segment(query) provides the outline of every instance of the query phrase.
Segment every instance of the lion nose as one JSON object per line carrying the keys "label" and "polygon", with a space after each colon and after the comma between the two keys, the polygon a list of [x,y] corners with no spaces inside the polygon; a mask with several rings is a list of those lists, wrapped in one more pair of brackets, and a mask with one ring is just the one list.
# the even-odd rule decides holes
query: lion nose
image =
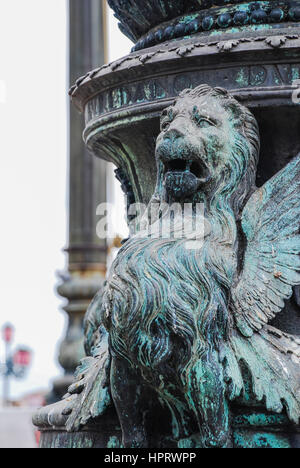
{"label": "lion nose", "polygon": [[164,138],[173,142],[180,138],[184,136],[183,132],[177,128],[173,128],[167,131],[169,132],[166,133]]}

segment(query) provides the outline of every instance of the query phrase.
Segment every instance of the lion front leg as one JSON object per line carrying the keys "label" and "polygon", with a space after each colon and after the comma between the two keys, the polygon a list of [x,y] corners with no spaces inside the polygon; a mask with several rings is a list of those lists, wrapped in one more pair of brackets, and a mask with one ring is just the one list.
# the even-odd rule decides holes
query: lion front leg
{"label": "lion front leg", "polygon": [[114,357],[112,361],[111,372],[111,393],[118,415],[121,426],[123,437],[123,444],[125,448],[149,448],[149,443],[145,426],[145,417],[148,407],[147,394],[147,390],[142,379],[137,370],[132,367],[128,362],[123,359]]}
{"label": "lion front leg", "polygon": [[197,419],[200,432],[200,443],[203,448],[232,448],[233,444],[233,438],[229,405],[226,396],[226,392],[222,366],[221,368],[217,352],[213,351],[209,351],[190,371],[189,382],[189,396],[190,404]]}

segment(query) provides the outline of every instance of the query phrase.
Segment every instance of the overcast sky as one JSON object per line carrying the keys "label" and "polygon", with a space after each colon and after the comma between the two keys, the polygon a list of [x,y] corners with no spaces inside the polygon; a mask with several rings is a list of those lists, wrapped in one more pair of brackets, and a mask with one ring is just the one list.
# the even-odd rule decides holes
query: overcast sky
{"label": "overcast sky", "polygon": [[[15,343],[29,345],[34,352],[33,366],[26,381],[12,382],[12,396],[17,397],[32,390],[47,388],[51,379],[61,374],[61,370],[55,362],[58,339],[63,336],[65,324],[64,314],[59,311],[64,301],[55,294],[56,270],[64,270],[66,261],[62,248],[66,245],[67,153],[67,129],[66,122],[67,86],[66,58],[67,54],[66,33],[67,16],[65,0],[0,0],[0,196],[1,218],[0,243],[1,254],[0,285],[0,326],[8,320],[16,327]],[[131,43],[119,33],[115,21],[110,14],[111,60],[129,53]],[[2,341],[0,347],[0,361],[4,351]]]}

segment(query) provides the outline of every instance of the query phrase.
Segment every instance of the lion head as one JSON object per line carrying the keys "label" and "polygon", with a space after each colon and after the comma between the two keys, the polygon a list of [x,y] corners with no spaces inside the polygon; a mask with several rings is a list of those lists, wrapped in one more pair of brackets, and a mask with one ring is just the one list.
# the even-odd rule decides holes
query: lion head
{"label": "lion head", "polygon": [[192,90],[183,91],[172,106],[163,111],[161,118],[161,132],[157,139],[156,156],[158,171],[158,179],[156,191],[156,196],[165,201],[200,201],[205,196],[211,199],[215,194],[225,191],[239,201],[241,206],[251,187],[254,186],[260,145],[258,125],[252,113],[229,94],[226,90],[219,88],[212,88],[207,85],[202,85]]}

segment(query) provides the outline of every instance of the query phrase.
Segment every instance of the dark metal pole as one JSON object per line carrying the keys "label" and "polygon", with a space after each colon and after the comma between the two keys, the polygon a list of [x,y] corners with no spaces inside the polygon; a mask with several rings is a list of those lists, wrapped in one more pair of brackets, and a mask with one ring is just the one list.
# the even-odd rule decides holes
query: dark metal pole
{"label": "dark metal pole", "polygon": [[[67,332],[60,346],[59,361],[64,370],[65,375],[54,382],[54,390],[48,397],[49,402],[59,400],[67,392],[67,388],[73,382],[73,374],[80,360],[84,356],[83,341],[83,318],[88,306],[104,281],[106,270],[106,260],[107,250],[106,241],[97,237],[96,228],[98,218],[96,214],[97,205],[106,201],[106,162],[92,156],[87,150],[82,137],[84,126],[84,119],[70,103],[69,120],[69,236],[66,251],[68,255],[68,272],[62,275],[62,282],[58,288],[58,293],[68,301],[64,308],[68,315],[68,323]],[[105,3],[101,0],[69,0],[68,4],[69,26],[69,73],[70,87],[79,76],[84,75],[91,69],[101,66],[107,58],[106,24]]]}

